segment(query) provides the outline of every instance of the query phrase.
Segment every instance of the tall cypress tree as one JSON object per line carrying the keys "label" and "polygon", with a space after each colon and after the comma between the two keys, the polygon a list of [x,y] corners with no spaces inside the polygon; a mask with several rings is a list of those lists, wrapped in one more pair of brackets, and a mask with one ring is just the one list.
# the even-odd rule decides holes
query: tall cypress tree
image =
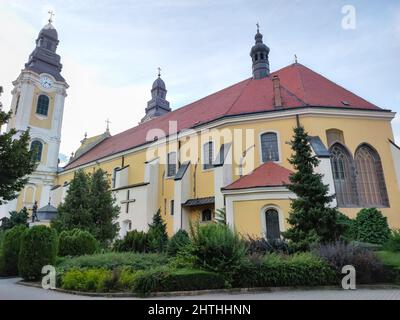
{"label": "tall cypress tree", "polygon": [[297,198],[292,200],[290,215],[287,221],[292,226],[284,234],[285,238],[291,240],[298,249],[307,250],[312,243],[319,242],[329,242],[338,239],[343,230],[343,226],[337,221],[340,214],[335,208],[331,208],[330,205],[335,196],[329,194],[329,186],[324,184],[322,180],[323,175],[314,172],[315,167],[319,166],[319,161],[316,156],[313,156],[308,135],[305,131],[304,127],[300,126],[294,129],[294,136],[290,143],[293,152],[289,162],[293,165],[295,172],[290,177],[291,184],[288,186],[289,190],[296,194]]}
{"label": "tall cypress tree", "polygon": [[75,172],[74,177],[71,182],[65,200],[58,208],[58,215],[56,219],[52,221],[51,225],[60,232],[64,230],[70,230],[77,228],[91,232],[93,232],[93,225],[91,215],[90,197],[89,192],[90,191],[89,184],[89,176],[82,170]]}
{"label": "tall cypress tree", "polygon": [[90,176],[90,211],[93,223],[93,235],[104,245],[106,245],[115,238],[119,229],[118,224],[116,221],[120,212],[120,208],[115,203],[115,199],[112,193],[109,180],[106,172],[101,169],[99,169]]}
{"label": "tall cypress tree", "polygon": [[160,208],[155,215],[153,217],[153,221],[149,226],[148,234],[149,238],[149,245],[150,251],[155,252],[161,252],[165,250],[168,242],[168,235],[166,229],[166,224],[162,218]]}

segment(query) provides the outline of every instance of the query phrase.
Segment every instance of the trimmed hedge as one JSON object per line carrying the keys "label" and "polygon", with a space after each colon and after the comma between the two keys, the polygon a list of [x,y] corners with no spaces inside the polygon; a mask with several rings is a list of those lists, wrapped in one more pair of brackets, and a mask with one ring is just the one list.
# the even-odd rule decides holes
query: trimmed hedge
{"label": "trimmed hedge", "polygon": [[73,229],[73,230],[61,232],[59,240],[59,256],[79,256],[87,254],[94,254],[99,247],[99,244],[95,237],[87,231],[79,229]]}
{"label": "trimmed hedge", "polygon": [[177,291],[205,290],[208,289],[221,289],[225,287],[225,282],[223,277],[215,273],[202,270],[184,269],[174,270],[165,276],[161,284],[162,290],[166,292]]}
{"label": "trimmed hedge", "polygon": [[144,270],[168,264],[168,259],[167,255],[157,254],[122,253],[110,252],[109,253],[81,256],[63,260],[58,264],[57,269],[66,270],[74,268],[86,269],[91,268],[103,268],[109,270],[115,269],[115,268],[127,266],[135,270]]}
{"label": "trimmed hedge", "polygon": [[41,276],[42,268],[46,265],[55,265],[57,251],[58,249],[58,236],[56,230],[43,226],[34,226],[23,233],[21,240],[21,244],[19,256],[19,262],[18,267],[20,275],[26,280],[38,280]]}
{"label": "trimmed hedge", "polygon": [[232,285],[235,287],[269,287],[292,286],[308,286],[327,285],[335,283],[337,279],[336,275],[328,265],[328,264],[317,257],[309,253],[299,253],[291,256],[287,256],[275,254],[269,254],[263,257],[259,256],[254,256],[244,262],[241,267],[235,275]]}
{"label": "trimmed hedge", "polygon": [[18,264],[20,248],[21,240],[23,233],[28,229],[24,226],[20,225],[6,231],[4,237],[2,248],[2,252],[1,256],[2,262],[2,269],[0,275],[5,276],[18,276]]}

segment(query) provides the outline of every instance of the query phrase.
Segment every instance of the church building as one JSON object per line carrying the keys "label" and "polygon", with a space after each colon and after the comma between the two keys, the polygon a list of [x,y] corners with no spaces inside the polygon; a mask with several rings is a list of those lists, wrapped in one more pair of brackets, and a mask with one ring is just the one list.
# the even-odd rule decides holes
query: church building
{"label": "church building", "polygon": [[336,196],[333,206],[353,219],[362,208],[379,208],[387,218],[391,228],[400,228],[400,147],[395,144],[391,123],[396,113],[371,103],[297,62],[275,71],[270,70],[269,56],[270,48],[264,43],[262,34],[257,29],[254,46],[250,50],[250,59],[242,63],[252,65],[251,77],[189,104],[171,111],[167,95],[167,86],[159,74],[151,89],[151,96],[140,124],[113,136],[107,131],[95,137],[85,137],[65,168],[58,168],[58,159],[64,103],[68,86],[61,74],[60,56],[56,52],[59,39],[51,22],[40,31],[35,49],[14,85],[11,109],[14,116],[8,127],[22,131],[31,128],[32,147],[37,147],[39,166],[17,199],[0,208],[0,215],[24,207],[31,208],[35,200],[41,208],[49,204],[55,208],[64,200],[75,172],[80,169],[90,172],[100,167],[109,173],[111,185],[120,209],[119,220],[121,238],[130,230],[146,230],[154,215],[159,209],[166,224],[170,236],[180,229],[188,229],[191,221],[210,222],[218,209],[225,209],[228,224],[241,234],[264,235],[270,239],[280,238],[280,232],[288,228],[287,222],[291,200],[296,197],[286,187],[293,169],[288,160],[291,154],[290,142],[295,126],[303,125],[310,136],[310,144],[320,163],[316,170],[324,175],[324,182]]}

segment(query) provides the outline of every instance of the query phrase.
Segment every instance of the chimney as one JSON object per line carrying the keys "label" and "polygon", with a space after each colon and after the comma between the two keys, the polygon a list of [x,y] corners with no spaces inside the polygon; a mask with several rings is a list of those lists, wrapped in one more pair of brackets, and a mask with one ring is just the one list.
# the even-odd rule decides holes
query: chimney
{"label": "chimney", "polygon": [[274,104],[275,108],[281,108],[282,106],[282,101],[280,85],[280,81],[278,76],[276,75],[274,75],[272,80],[273,84],[274,100]]}

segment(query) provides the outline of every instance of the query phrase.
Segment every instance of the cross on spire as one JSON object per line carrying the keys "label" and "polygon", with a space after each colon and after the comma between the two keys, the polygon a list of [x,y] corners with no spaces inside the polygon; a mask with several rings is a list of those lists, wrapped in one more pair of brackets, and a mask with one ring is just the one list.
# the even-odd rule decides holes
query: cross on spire
{"label": "cross on spire", "polygon": [[107,133],[110,129],[109,125],[111,124],[111,121],[108,119],[105,121],[107,125],[106,129]]}
{"label": "cross on spire", "polygon": [[259,33],[260,25],[258,21],[256,24],[257,28],[257,32]]}
{"label": "cross on spire", "polygon": [[158,70],[158,77],[161,77],[161,70],[163,70],[159,67],[157,68]]}
{"label": "cross on spire", "polygon": [[53,22],[53,18],[55,15],[55,13],[51,10],[52,11],[48,11],[48,13],[50,16],[48,21],[50,22],[48,23],[52,23]]}
{"label": "cross on spire", "polygon": [[295,64],[299,63],[298,62],[298,58],[296,53],[294,56],[295,60]]}

